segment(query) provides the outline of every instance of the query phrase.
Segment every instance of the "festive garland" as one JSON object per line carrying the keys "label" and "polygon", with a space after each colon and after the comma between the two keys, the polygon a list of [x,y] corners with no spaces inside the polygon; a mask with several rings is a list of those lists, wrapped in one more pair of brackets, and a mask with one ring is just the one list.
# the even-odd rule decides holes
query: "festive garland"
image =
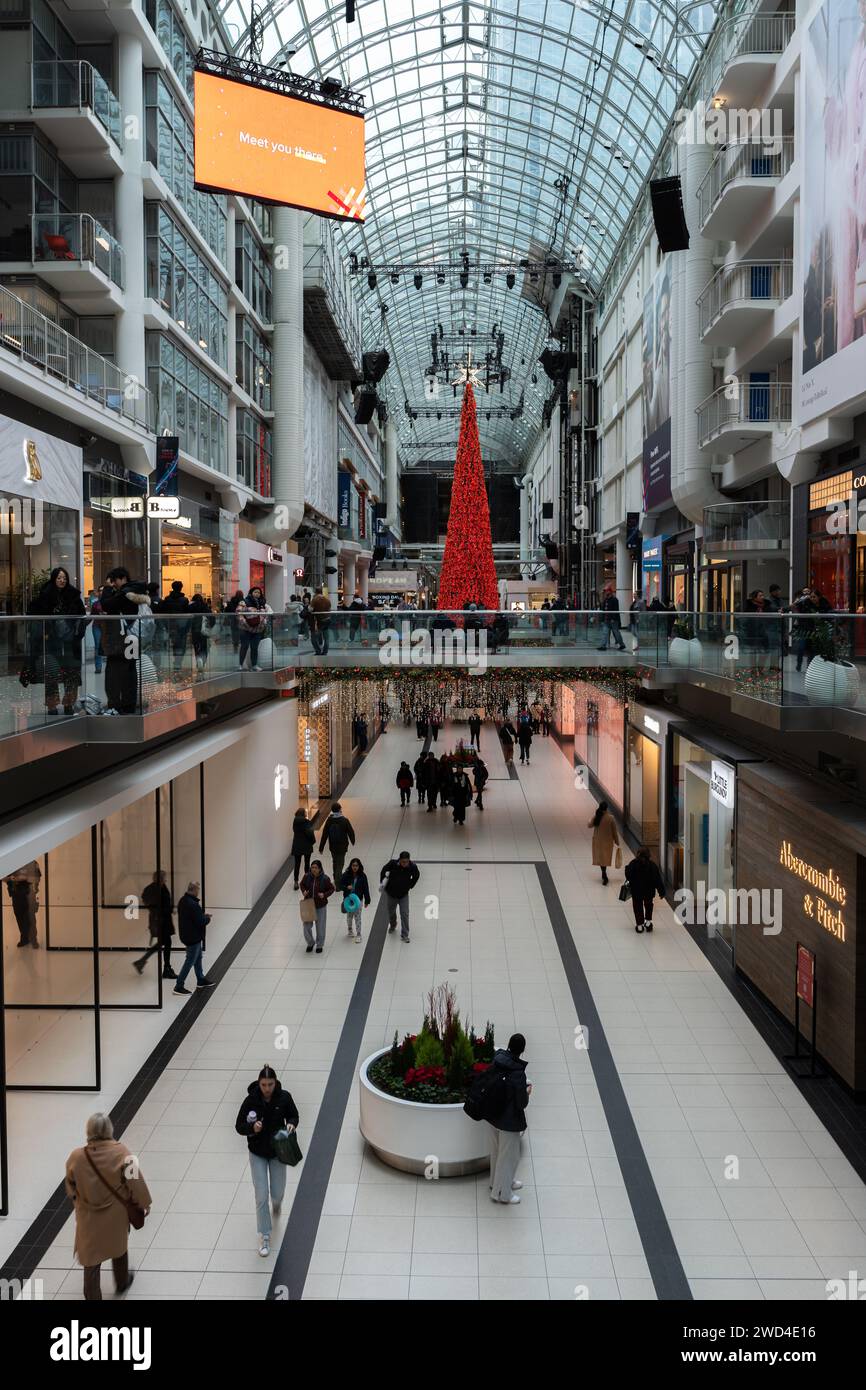
{"label": "festive garland", "polygon": [[401,707],[406,713],[415,714],[428,707],[439,708],[445,704],[458,708],[480,707],[493,711],[506,702],[524,702],[536,697],[552,704],[553,686],[570,681],[602,689],[623,704],[636,698],[641,678],[649,673],[649,668],[631,668],[627,671],[601,667],[581,668],[579,676],[570,676],[566,667],[500,667],[486,671],[483,675],[469,676],[459,668],[406,669],[384,672],[382,666],[305,669],[300,674],[300,698],[309,701],[325,686],[353,681],[372,682],[391,687]]}

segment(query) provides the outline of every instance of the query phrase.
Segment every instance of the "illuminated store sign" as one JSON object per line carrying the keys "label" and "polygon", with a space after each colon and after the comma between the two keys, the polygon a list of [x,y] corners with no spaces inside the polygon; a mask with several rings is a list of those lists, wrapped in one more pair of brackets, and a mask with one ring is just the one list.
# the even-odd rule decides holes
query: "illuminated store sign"
{"label": "illuminated store sign", "polygon": [[656,720],[647,715],[644,715],[643,722],[646,729],[655,734],[660,734],[660,723]]}
{"label": "illuminated store sign", "polygon": [[842,909],[846,905],[847,891],[832,868],[819,870],[794,854],[790,842],[783,840],[780,849],[779,861],[787,870],[807,883],[816,890],[816,894],[806,893],[803,899],[803,910],[806,916],[818,922],[821,927],[841,941],[845,941],[845,925]]}
{"label": "illuminated store sign", "polygon": [[713,760],[711,765],[710,790],[713,797],[727,808],[732,808],[734,804],[734,771],[724,763]]}
{"label": "illuminated store sign", "polygon": [[310,707],[311,711],[316,709],[328,703],[329,699],[329,695],[326,693],[314,699],[311,703]]}

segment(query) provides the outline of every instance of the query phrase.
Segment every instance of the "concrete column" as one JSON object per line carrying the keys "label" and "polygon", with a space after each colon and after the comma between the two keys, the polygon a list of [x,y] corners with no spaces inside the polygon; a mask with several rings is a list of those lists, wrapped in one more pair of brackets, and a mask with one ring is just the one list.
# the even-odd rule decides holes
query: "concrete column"
{"label": "concrete column", "polygon": [[146,294],[144,213],[141,168],[144,155],[143,55],[141,41],[134,33],[118,33],[118,96],[124,123],[123,172],[116,181],[115,202],[117,239],[123,247],[125,272],[124,311],[117,316],[116,359],[119,367],[126,375],[147,386],[146,371],[143,302]]}
{"label": "concrete column", "polygon": [[616,537],[616,588],[619,605],[623,614],[627,614],[633,598],[632,575],[632,559],[626,543],[626,536],[624,532],[619,532]]}
{"label": "concrete column", "polygon": [[272,483],[274,510],[257,525],[259,539],[271,544],[284,544],[298,529],[304,514],[304,416],[303,383],[304,347],[303,314],[303,227],[301,214],[294,209],[280,207],[274,210],[273,332],[273,381],[272,398],[274,406]]}
{"label": "concrete column", "polygon": [[360,596],[365,603],[369,601],[369,589],[368,585],[370,560],[369,557],[357,557],[356,562],[356,583]]}
{"label": "concrete column", "polygon": [[396,534],[401,534],[400,519],[397,443],[397,429],[396,422],[392,415],[387,422],[385,442],[386,488],[387,507],[386,524]]}
{"label": "concrete column", "polygon": [[356,556],[353,554],[345,554],[342,558],[344,598],[347,604],[350,603],[355,591],[356,581]]}

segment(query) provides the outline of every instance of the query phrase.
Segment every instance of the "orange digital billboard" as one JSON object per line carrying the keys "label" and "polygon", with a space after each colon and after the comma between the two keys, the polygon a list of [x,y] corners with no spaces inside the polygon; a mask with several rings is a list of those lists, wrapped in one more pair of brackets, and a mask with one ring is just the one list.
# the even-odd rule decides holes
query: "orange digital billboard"
{"label": "orange digital billboard", "polygon": [[209,190],[233,193],[292,206],[342,220],[363,221],[365,197],[364,116],[211,74],[195,71],[195,184]]}

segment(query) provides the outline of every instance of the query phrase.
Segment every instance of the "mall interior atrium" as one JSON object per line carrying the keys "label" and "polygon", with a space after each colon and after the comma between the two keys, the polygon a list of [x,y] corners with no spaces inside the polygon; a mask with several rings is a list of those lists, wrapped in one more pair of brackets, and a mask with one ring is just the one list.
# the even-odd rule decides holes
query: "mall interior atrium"
{"label": "mall interior atrium", "polygon": [[719,1319],[744,1325],[747,1303],[818,1303],[866,1297],[866,2],[854,0],[0,0],[0,1298],[106,1305],[124,1323],[145,1303],[293,1301],[512,1301],[732,1305]]}

